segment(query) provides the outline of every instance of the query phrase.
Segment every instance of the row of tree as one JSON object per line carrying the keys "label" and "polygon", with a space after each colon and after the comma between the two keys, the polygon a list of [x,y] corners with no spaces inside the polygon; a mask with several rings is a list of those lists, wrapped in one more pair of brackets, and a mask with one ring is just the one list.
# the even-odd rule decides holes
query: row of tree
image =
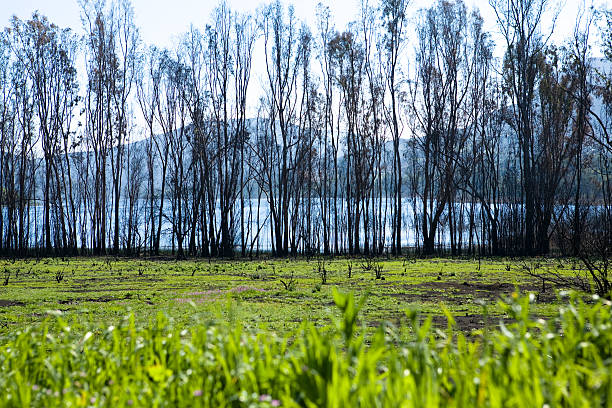
{"label": "row of tree", "polygon": [[[612,231],[611,153],[612,77],[606,64],[612,60],[612,12],[585,8],[577,17],[574,37],[556,46],[543,26],[548,0],[490,0],[503,40],[504,58],[495,58],[495,45],[477,9],[469,12],[462,0],[441,0],[409,16],[407,0],[362,1],[359,16],[342,31],[335,30],[328,7],[318,6],[316,26],[309,27],[278,1],[259,9],[256,15],[238,15],[221,2],[204,31],[192,27],[173,50],[143,46],[129,0],[81,1],[84,36],[79,39],[70,29],[61,29],[36,12],[28,22],[14,17],[0,38],[0,250],[10,254],[25,254],[32,250],[54,253],[159,253],[166,241],[177,255],[226,256],[270,250],[277,255],[302,253],[399,254],[408,244],[427,255],[446,248],[454,254],[547,254],[553,247],[576,255],[594,231]],[[261,98],[255,98],[251,83],[253,53],[265,55]],[[597,40],[605,54],[605,59],[592,58],[592,46]],[[86,71],[78,72],[80,58]]]}

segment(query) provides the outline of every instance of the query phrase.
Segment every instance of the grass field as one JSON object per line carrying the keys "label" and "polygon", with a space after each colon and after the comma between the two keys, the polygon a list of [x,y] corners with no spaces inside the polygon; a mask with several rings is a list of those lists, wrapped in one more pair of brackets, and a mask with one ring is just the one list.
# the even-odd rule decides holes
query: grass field
{"label": "grass field", "polygon": [[578,265],[570,260],[563,261],[548,259],[475,261],[452,259],[362,261],[345,259],[325,260],[191,261],[76,258],[67,260],[55,259],[4,261],[0,303],[0,407],[333,407],[612,407],[612,302],[583,294],[562,295],[523,272],[526,267],[572,274]]}
{"label": "grass field", "polygon": [[[546,317],[555,313],[559,301],[554,290],[524,273],[522,264],[537,265],[542,271],[548,268],[570,273],[576,266],[575,262],[550,259],[514,260],[409,259],[381,260],[370,262],[358,259],[306,260],[207,261],[203,260],[176,261],[169,259],[144,260],[104,258],[51,259],[6,261],[0,263],[0,277],[5,285],[0,287],[0,333],[43,320],[48,311],[59,310],[68,318],[112,325],[129,313],[134,313],[138,322],[147,322],[161,310],[179,324],[187,325],[204,322],[270,329],[282,334],[297,328],[302,321],[309,321],[319,326],[327,325],[333,312],[332,288],[368,296],[360,316],[368,327],[375,328],[384,320],[399,326],[405,323],[405,309],[416,309],[425,317],[431,315],[435,326],[446,327],[446,319],[441,309],[443,304],[455,317],[458,328],[466,332],[496,323],[505,316],[496,301],[515,292],[534,292],[538,300],[532,307],[533,316]],[[486,304],[488,318],[483,317],[483,308]]]}

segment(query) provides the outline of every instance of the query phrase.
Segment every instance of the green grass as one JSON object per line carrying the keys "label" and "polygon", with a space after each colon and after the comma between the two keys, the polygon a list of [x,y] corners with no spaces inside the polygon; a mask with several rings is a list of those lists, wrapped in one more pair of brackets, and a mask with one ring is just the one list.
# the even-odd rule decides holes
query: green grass
{"label": "green grass", "polygon": [[612,406],[612,318],[610,302],[575,293],[570,300],[522,272],[522,262],[571,275],[578,265],[572,260],[535,259],[516,261],[502,259],[477,261],[454,259],[409,260],[405,259],[377,260],[384,279],[376,279],[374,269],[361,260],[326,259],[327,283],[322,285],[319,262],[306,260],[194,261],[77,258],[9,261],[0,264],[0,317],[0,407],[106,406],[173,407],[471,407],[579,407]]}
{"label": "green grass", "polygon": [[[67,319],[87,320],[107,325],[115,324],[131,312],[139,325],[145,323],[162,311],[177,324],[187,327],[202,321],[233,326],[238,323],[244,328],[265,328],[283,335],[297,329],[302,321],[308,321],[318,326],[328,325],[334,313],[332,288],[369,295],[360,316],[371,334],[383,321],[392,321],[397,327],[407,324],[404,310],[416,307],[423,317],[432,316],[434,326],[443,327],[447,324],[441,308],[442,304],[456,316],[457,326],[466,333],[507,317],[497,303],[500,296],[509,295],[518,288],[521,292],[536,291],[539,299],[531,308],[534,317],[551,317],[560,303],[551,287],[547,287],[542,292],[541,283],[522,273],[521,263],[508,260],[484,260],[480,263],[472,260],[446,259],[415,260],[411,259],[380,260],[383,279],[375,279],[375,273],[359,260],[336,259],[326,260],[325,267],[328,272],[327,284],[322,285],[317,262],[313,260],[206,261],[145,260],[102,258],[75,258],[66,260],[56,259],[0,261],[0,281],[8,274],[8,284],[0,287],[0,333],[7,333],[26,325],[42,322],[48,310],[61,310]],[[552,268],[570,273],[574,262],[538,259],[542,269]],[[281,280],[287,282],[293,273],[293,290],[286,290]],[[482,315],[482,304],[488,305],[489,320]],[[349,262],[352,263],[352,277],[348,277]]]}
{"label": "green grass", "polygon": [[514,321],[497,329],[484,328],[473,339],[454,329],[454,319],[448,314],[449,324],[447,330],[432,330],[432,315],[422,321],[415,310],[406,312],[406,326],[379,325],[366,345],[366,328],[358,324],[360,313],[366,306],[369,298],[344,295],[334,290],[333,297],[340,312],[325,329],[306,322],[285,337],[266,330],[246,330],[239,324],[233,327],[199,323],[186,328],[170,321],[161,313],[144,325],[136,324],[133,314],[111,327],[70,322],[60,314],[41,323],[12,332],[0,340],[0,406],[15,407],[31,406],[240,407],[472,407],[603,407],[612,405],[612,316],[610,302],[596,299],[586,304],[575,297],[547,321],[531,319],[534,296],[510,297],[507,303],[498,302],[498,307]]}

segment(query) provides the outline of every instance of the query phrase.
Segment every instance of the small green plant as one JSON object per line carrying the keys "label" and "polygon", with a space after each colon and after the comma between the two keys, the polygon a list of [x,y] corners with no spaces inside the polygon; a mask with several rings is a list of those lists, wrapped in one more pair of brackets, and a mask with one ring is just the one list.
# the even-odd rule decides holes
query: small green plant
{"label": "small green plant", "polygon": [[296,281],[294,275],[294,271],[292,270],[290,275],[284,279],[280,279],[280,281],[284,287],[285,291],[292,291],[295,289]]}
{"label": "small green plant", "polygon": [[361,267],[364,272],[372,271],[374,267],[374,262],[373,258],[367,257],[361,261]]}
{"label": "small green plant", "polygon": [[382,276],[383,268],[383,264],[381,263],[375,263],[372,268],[374,272],[375,276],[375,279],[382,280],[384,280],[384,277]]}
{"label": "small green plant", "polygon": [[322,259],[318,259],[317,262],[317,272],[321,280],[321,284],[325,285],[327,284],[328,272],[326,268],[325,261]]}
{"label": "small green plant", "polygon": [[10,277],[10,270],[7,268],[5,268],[4,271],[4,276],[3,285],[6,286],[8,285]]}
{"label": "small green plant", "polygon": [[55,279],[57,283],[59,283],[63,281],[64,277],[64,270],[62,269],[58,270],[57,270],[55,274]]}

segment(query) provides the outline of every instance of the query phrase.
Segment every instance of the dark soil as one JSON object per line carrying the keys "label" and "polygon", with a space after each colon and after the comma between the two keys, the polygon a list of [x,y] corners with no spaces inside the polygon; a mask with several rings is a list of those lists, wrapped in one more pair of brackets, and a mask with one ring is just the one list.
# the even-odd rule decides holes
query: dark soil
{"label": "dark soil", "polygon": [[11,300],[4,300],[0,299],[0,307],[9,307],[20,306],[24,306],[25,304],[24,302]]}
{"label": "dark soil", "polygon": [[481,299],[489,301],[503,298],[510,295],[518,289],[521,293],[532,292],[537,293],[539,301],[544,302],[552,301],[556,298],[554,292],[550,287],[546,287],[543,291],[541,286],[534,284],[522,285],[516,286],[509,283],[493,283],[467,282],[460,283],[456,282],[427,282],[419,284],[399,286],[403,291],[389,294],[389,296],[395,297],[409,302],[430,301],[428,302],[449,301],[455,303],[457,298],[470,299]]}

